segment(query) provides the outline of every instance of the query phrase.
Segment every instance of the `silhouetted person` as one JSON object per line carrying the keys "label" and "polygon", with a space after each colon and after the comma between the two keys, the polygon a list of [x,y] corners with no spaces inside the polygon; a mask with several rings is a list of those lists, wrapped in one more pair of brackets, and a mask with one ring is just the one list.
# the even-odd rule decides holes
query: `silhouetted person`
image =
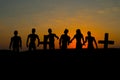
{"label": "silhouetted person", "polygon": [[55,44],[54,43],[55,39],[54,38],[60,39],[59,38],[56,34],[52,33],[52,29],[49,28],[48,30],[49,36],[48,34],[49,44],[49,49],[55,49]]}
{"label": "silhouetted person", "polygon": [[11,49],[12,46],[14,52],[19,52],[19,48],[23,49],[22,48],[22,41],[20,36],[18,36],[18,31],[14,31],[14,35],[11,39],[9,48]]}
{"label": "silhouetted person", "polygon": [[[37,44],[38,47],[39,45],[40,40],[38,35],[34,33],[37,31],[33,28],[32,30],[32,34],[30,34],[28,35],[26,45],[29,49],[29,51],[32,51],[32,48],[34,52],[36,49],[36,45],[35,42],[37,38],[38,42],[38,46]],[[27,44],[29,43],[29,45]],[[29,42],[29,41],[30,41],[31,42]]]}
{"label": "silhouetted person", "polygon": [[68,31],[69,33],[68,29],[65,29],[64,34],[61,35],[59,43],[61,49],[67,49],[67,45],[69,45],[70,41],[70,37],[68,35]]}
{"label": "silhouetted person", "polygon": [[86,36],[85,41],[85,43],[88,42],[88,49],[90,50],[94,49],[93,41],[95,44],[96,48],[98,48],[97,43],[94,37],[91,36],[91,32],[89,31],[87,32],[88,36]]}
{"label": "silhouetted person", "polygon": [[72,38],[70,42],[72,42],[75,38],[76,40],[76,49],[77,49],[81,50],[82,48],[83,43],[84,45],[84,39],[83,35],[80,30],[79,28],[78,30],[77,28],[76,33],[73,38]]}

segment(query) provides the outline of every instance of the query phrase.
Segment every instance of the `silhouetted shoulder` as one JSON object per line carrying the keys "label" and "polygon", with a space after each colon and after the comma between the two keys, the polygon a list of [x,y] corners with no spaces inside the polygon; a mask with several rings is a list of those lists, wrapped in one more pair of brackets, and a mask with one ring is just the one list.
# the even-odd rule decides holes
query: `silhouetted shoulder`
{"label": "silhouetted shoulder", "polygon": [[74,38],[79,38],[83,37],[83,34],[76,34],[75,33]]}
{"label": "silhouetted shoulder", "polygon": [[33,35],[33,34],[29,34],[28,37],[34,36]]}
{"label": "silhouetted shoulder", "polygon": [[95,37],[91,37],[94,39],[95,39]]}
{"label": "silhouetted shoulder", "polygon": [[56,36],[56,34],[52,33],[53,34],[49,34],[52,36]]}
{"label": "silhouetted shoulder", "polygon": [[37,36],[39,35],[35,34],[36,37],[39,37]]}
{"label": "silhouetted shoulder", "polygon": [[28,37],[29,37],[33,34],[29,34]]}
{"label": "silhouetted shoulder", "polygon": [[70,40],[70,37],[67,35],[63,35],[65,34],[61,35],[61,38],[64,40]]}
{"label": "silhouetted shoulder", "polygon": [[63,38],[67,35],[62,34],[64,35],[61,35],[61,38]]}
{"label": "silhouetted shoulder", "polygon": [[64,37],[66,35],[62,34],[61,37]]}
{"label": "silhouetted shoulder", "polygon": [[96,38],[92,36],[90,37],[88,36],[85,38],[93,40]]}
{"label": "silhouetted shoulder", "polygon": [[16,36],[20,39],[21,39],[21,36]]}
{"label": "silhouetted shoulder", "polygon": [[36,34],[29,34],[28,37],[38,37],[38,35]]}
{"label": "silhouetted shoulder", "polygon": [[57,35],[53,33],[54,36],[58,36]]}
{"label": "silhouetted shoulder", "polygon": [[20,40],[22,38],[19,36],[15,36],[10,39],[12,40]]}

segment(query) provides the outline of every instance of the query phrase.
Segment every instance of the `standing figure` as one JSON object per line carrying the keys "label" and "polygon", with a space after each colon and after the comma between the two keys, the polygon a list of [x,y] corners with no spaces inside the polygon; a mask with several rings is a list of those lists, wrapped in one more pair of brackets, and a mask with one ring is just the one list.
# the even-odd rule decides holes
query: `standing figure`
{"label": "standing figure", "polygon": [[49,35],[48,33],[49,45],[49,49],[55,49],[55,43],[54,45],[55,39],[54,38],[60,39],[59,38],[56,34],[52,33],[52,29],[50,27],[48,30]]}
{"label": "standing figure", "polygon": [[64,34],[62,34],[60,38],[59,43],[61,49],[67,49],[67,45],[69,45],[70,41],[70,37],[68,35],[68,31],[69,33],[68,29],[65,29]]}
{"label": "standing figure", "polygon": [[[83,43],[84,45],[84,39],[83,34],[82,34],[80,29],[78,29],[77,28],[76,33],[73,38],[72,38],[70,42],[72,42],[75,38],[76,40],[76,49],[77,49],[81,50],[82,48]],[[81,40],[82,40],[82,41],[81,42]]]}
{"label": "standing figure", "polygon": [[[37,31],[33,28],[32,30],[32,34],[30,34],[28,35],[26,45],[29,49],[29,51],[32,51],[32,48],[34,52],[36,49],[36,45],[35,42],[37,38],[38,42],[38,46],[37,44],[38,47],[39,45],[40,40],[38,35],[34,33]],[[30,38],[30,43],[29,41]],[[29,46],[28,44],[29,42]]]}
{"label": "standing figure", "polygon": [[97,43],[95,39],[96,38],[91,36],[91,32],[89,31],[87,32],[88,36],[86,36],[85,41],[85,43],[88,42],[88,49],[90,50],[94,49],[93,41],[95,44],[96,48],[98,48]]}
{"label": "standing figure", "polygon": [[20,36],[18,36],[18,31],[16,31],[18,30],[14,31],[14,35],[11,39],[9,48],[11,49],[12,46],[14,52],[19,52],[19,48],[23,49],[22,48],[22,41]]}

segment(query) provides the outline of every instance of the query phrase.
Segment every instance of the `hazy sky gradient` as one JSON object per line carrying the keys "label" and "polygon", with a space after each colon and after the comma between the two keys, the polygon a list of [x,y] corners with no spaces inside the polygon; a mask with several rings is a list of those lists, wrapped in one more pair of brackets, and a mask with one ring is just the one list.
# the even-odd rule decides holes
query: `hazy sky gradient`
{"label": "hazy sky gradient", "polygon": [[[43,40],[43,36],[44,34],[48,34],[47,31],[47,30],[50,26],[52,28],[54,33],[55,33],[59,36],[62,34],[65,28],[68,28],[70,32],[69,33],[69,34],[72,38],[77,28],[80,28],[85,37],[88,30],[92,31],[93,36],[95,36],[97,40],[104,39],[104,33],[106,32],[110,33],[110,38],[111,40],[115,40],[115,45],[110,47],[115,47],[120,48],[120,23],[120,0],[0,0],[0,49],[8,49],[10,38],[11,37],[13,36],[13,32],[14,30],[18,30],[19,32],[19,34],[22,38],[23,42],[23,46],[25,49],[25,44],[27,36],[31,31],[31,28],[35,27],[37,29],[37,33],[40,37],[41,40]],[[58,42],[56,39],[56,46],[58,49]],[[74,43],[69,46],[75,45],[75,43]]]}

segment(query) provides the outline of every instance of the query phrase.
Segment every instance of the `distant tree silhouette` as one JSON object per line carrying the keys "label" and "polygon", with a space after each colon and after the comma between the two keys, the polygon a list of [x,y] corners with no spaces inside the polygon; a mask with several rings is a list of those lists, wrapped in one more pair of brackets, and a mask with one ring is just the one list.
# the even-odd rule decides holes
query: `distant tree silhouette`
{"label": "distant tree silhouette", "polygon": [[[76,40],[76,49],[77,49],[81,50],[82,48],[83,43],[84,45],[84,39],[83,34],[82,34],[80,29],[78,29],[77,28],[76,33],[73,38],[72,38],[70,42],[72,42],[75,38]],[[81,40],[82,40],[82,41],[81,42]]]}
{"label": "distant tree silhouette", "polygon": [[59,43],[61,49],[67,49],[67,45],[69,45],[70,41],[70,37],[68,35],[68,31],[69,33],[68,29],[65,29],[64,31],[64,35],[63,33],[60,38]]}
{"label": "distant tree silhouette", "polygon": [[[38,45],[37,46],[39,46],[39,44],[40,40],[38,35],[34,33],[36,32],[35,28],[32,29],[32,34],[30,34],[28,35],[26,45],[29,49],[29,51],[32,51],[32,48],[34,52],[36,50],[36,43],[35,45],[36,38],[38,41]],[[29,43],[29,44],[28,45],[28,43]]]}
{"label": "distant tree silhouette", "polygon": [[20,36],[18,36],[18,31],[16,29],[14,32],[14,35],[11,39],[9,47],[11,49],[12,46],[14,52],[19,52],[19,48],[23,49],[22,48],[22,41]]}
{"label": "distant tree silhouette", "polygon": [[88,42],[88,49],[90,50],[94,49],[93,41],[95,44],[96,48],[98,48],[97,43],[95,39],[95,37],[91,36],[91,32],[89,31],[87,32],[88,36],[86,36],[85,41],[85,43]]}
{"label": "distant tree silhouette", "polygon": [[48,30],[49,35],[48,33],[49,45],[49,49],[55,49],[55,44],[54,43],[55,39],[54,38],[60,39],[59,38],[56,34],[52,33],[52,29],[50,27]]}

